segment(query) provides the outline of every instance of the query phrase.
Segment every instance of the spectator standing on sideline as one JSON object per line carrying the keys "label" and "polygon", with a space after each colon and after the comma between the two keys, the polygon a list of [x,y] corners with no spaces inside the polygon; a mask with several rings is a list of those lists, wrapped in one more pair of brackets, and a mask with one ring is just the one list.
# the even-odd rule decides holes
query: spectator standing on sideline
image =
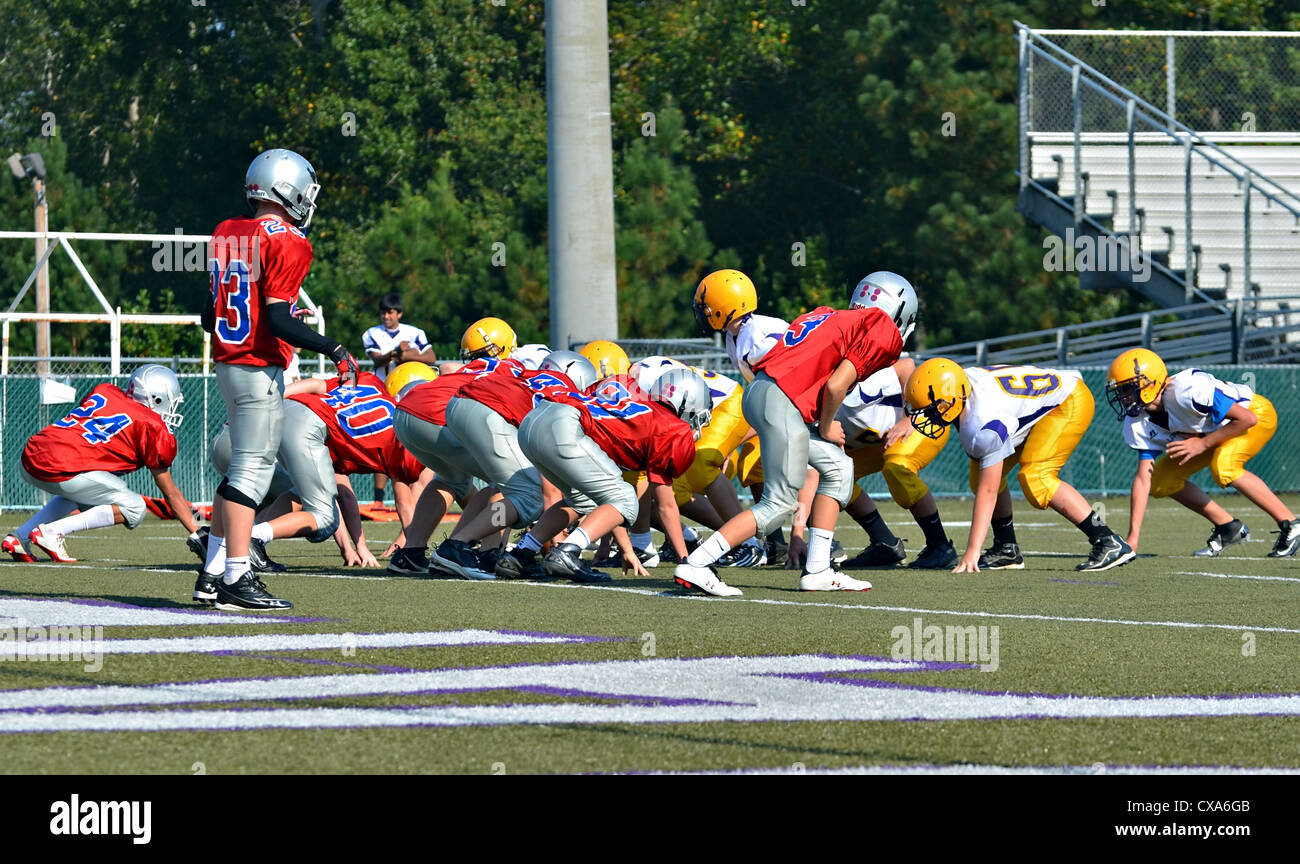
{"label": "spectator standing on sideline", "polygon": [[[438,360],[423,329],[401,322],[404,309],[401,296],[396,293],[388,293],[380,300],[379,309],[381,323],[370,328],[363,334],[363,345],[374,364],[374,373],[385,380],[392,369],[404,362],[419,361],[433,366]],[[387,477],[376,474],[374,478],[374,506],[382,508]]]}

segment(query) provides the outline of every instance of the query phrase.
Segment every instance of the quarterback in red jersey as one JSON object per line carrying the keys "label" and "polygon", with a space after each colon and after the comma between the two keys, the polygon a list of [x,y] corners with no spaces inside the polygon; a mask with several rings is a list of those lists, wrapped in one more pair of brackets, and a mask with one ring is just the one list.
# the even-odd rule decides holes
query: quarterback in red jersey
{"label": "quarterback in red jersey", "polygon": [[271,482],[284,419],[284,371],[296,346],[331,357],[348,383],[356,382],[357,366],[344,346],[310,329],[291,313],[313,256],[305,232],[314,214],[319,187],[314,169],[306,159],[290,150],[274,149],[256,156],[245,175],[245,197],[257,210],[252,217],[226,220],[215,229],[209,246],[210,297],[202,317],[204,329],[213,334],[218,384],[226,404],[232,448],[231,464],[214,497],[213,522],[205,562],[194,590],[195,600],[214,601],[219,608],[266,610],[291,608],[290,602],[272,596],[250,570],[249,551],[255,512]]}
{"label": "quarterback in red jersey", "polygon": [[55,496],[14,534],[4,539],[4,550],[17,559],[31,561],[33,544],[59,563],[75,562],[64,547],[67,534],[121,523],[135,529],[148,509],[142,496],[128,489],[120,475],[148,467],[167,504],[195,539],[197,527],[190,506],[173,481],[169,469],[178,451],[173,431],[183,419],[177,410],[183,399],[175,373],[164,367],[151,363],[135,370],[124,390],[106,382],[95,387],[71,413],[31,437],[21,453],[20,475],[30,484]]}
{"label": "quarterback in red jersey", "polygon": [[837,515],[849,500],[853,485],[853,462],[844,452],[845,433],[835,416],[848,392],[860,381],[897,362],[916,319],[917,300],[910,286],[895,293],[878,291],[858,308],[841,311],[822,306],[796,318],[774,347],[753,365],[755,378],[743,396],[743,414],[758,435],[764,458],[764,494],[752,509],[733,518],[697,548],[674,572],[677,583],[717,596],[733,596],[742,593],[718,579],[709,566],[736,545],[755,535],[765,536],[792,512],[808,466],[816,470],[821,479],[811,508],[808,553],[800,580],[801,590],[870,590],[871,584],[839,574],[832,568],[829,557]]}
{"label": "quarterback in red jersey", "polygon": [[545,555],[540,566],[549,575],[581,581],[607,581],[608,575],[589,567],[578,557],[587,546],[611,530],[628,565],[639,575],[647,575],[628,539],[626,527],[635,520],[644,488],[634,488],[623,479],[623,471],[646,471],[647,482],[669,486],[695,462],[695,441],[711,415],[712,401],[708,386],[695,372],[684,368],[662,374],[648,395],[614,377],[597,384],[589,395],[574,392],[556,393],[533,409],[519,426],[518,441],[525,455],[566,497],[548,511],[511,554],[501,557],[496,573],[506,576],[529,575],[542,542],[557,533],[577,513],[585,514],[577,528]]}

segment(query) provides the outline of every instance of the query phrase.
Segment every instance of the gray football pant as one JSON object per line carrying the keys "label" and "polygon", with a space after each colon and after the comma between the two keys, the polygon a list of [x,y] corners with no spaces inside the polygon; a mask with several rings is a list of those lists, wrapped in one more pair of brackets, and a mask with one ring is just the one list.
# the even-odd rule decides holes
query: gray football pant
{"label": "gray football pant", "polygon": [[63,481],[43,481],[32,477],[20,463],[19,468],[22,479],[34,487],[75,502],[82,509],[105,504],[118,506],[129,529],[140,525],[146,511],[146,505],[142,496],[130,490],[120,477],[105,471],[90,471]]}
{"label": "gray football pant", "polygon": [[331,537],[338,528],[340,517],[336,502],[337,489],[331,456],[328,448],[326,424],[306,406],[289,399],[285,405],[285,426],[289,433],[283,436],[277,454],[290,478],[304,510],[315,518],[317,531],[307,538],[312,542],[321,542]]}
{"label": "gray football pant", "polygon": [[216,378],[226,406],[232,449],[230,464],[225,476],[225,483],[254,502],[261,502],[266,496],[270,486],[283,427],[284,399],[283,369],[274,366],[260,367],[216,363]]}
{"label": "gray football pant", "polygon": [[[209,451],[210,462],[218,473],[225,476],[229,469],[232,453],[229,424],[226,424],[210,444]],[[282,465],[277,460],[267,495],[262,501],[261,505],[267,505],[292,488],[292,482]]]}
{"label": "gray football pant", "polygon": [[544,401],[528,413],[519,427],[518,440],[524,455],[563,493],[567,503],[581,513],[589,513],[598,505],[609,504],[615,507],[629,524],[636,520],[638,503],[634,488],[623,480],[621,469],[597,444],[585,435],[576,407]]}
{"label": "gray football pant", "polygon": [[541,476],[520,448],[517,429],[495,411],[471,399],[452,397],[446,411],[446,425],[474,458],[479,468],[478,476],[496,486],[516,510],[519,519],[510,527],[519,528],[529,525],[540,516],[542,508]]}
{"label": "gray football pant", "polygon": [[762,498],[751,510],[757,524],[756,536],[763,537],[782,525],[796,507],[798,494],[810,465],[821,476],[817,493],[835,498],[843,508],[850,499],[853,481],[853,462],[843,450],[810,430],[793,404],[772,379],[760,372],[745,390],[742,399],[743,415],[759,437],[764,478]]}
{"label": "gray football pant", "polygon": [[437,479],[451,488],[457,499],[463,502],[474,489],[473,476],[477,471],[477,464],[472,455],[449,429],[416,417],[404,411],[394,412],[393,422],[395,435],[403,445],[420,463],[434,471]]}

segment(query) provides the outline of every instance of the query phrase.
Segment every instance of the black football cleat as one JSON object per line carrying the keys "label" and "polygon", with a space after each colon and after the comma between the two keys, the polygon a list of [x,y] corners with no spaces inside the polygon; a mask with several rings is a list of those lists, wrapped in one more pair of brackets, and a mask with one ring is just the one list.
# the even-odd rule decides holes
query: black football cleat
{"label": "black football cleat", "polygon": [[249,553],[250,563],[254,572],[261,573],[281,573],[287,570],[286,566],[269,558],[264,542],[254,538],[250,540]]}
{"label": "black football cleat", "polygon": [[191,598],[202,605],[212,606],[217,597],[216,583],[221,582],[221,576],[206,573],[200,566],[199,573]]}
{"label": "black football cleat", "polygon": [[517,548],[513,550],[502,554],[496,564],[494,572],[498,579],[539,579],[546,578],[546,574],[543,569],[537,551]]}
{"label": "black football cleat", "polygon": [[542,568],[547,575],[558,578],[563,578],[582,583],[595,583],[612,581],[609,574],[593,569],[580,559],[581,550],[575,544],[559,544],[551,549],[542,559]]}
{"label": "black football cleat", "polygon": [[842,566],[849,569],[876,568],[894,567],[903,562],[906,557],[903,539],[899,538],[894,544],[874,542],[857,555],[844,561]]}
{"label": "black football cleat", "polygon": [[1014,569],[1024,569],[1024,562],[1017,543],[1012,543],[996,544],[983,552],[978,561],[979,570]]}
{"label": "black football cleat", "polygon": [[448,538],[430,553],[430,572],[439,571],[471,580],[489,580],[495,578],[494,572],[481,569],[478,555],[466,542],[453,540]]}
{"label": "black football cleat", "polygon": [[1092,544],[1091,552],[1087,561],[1082,564],[1076,566],[1076,571],[1098,572],[1124,565],[1135,558],[1136,554],[1128,543],[1116,534],[1112,533]]}
{"label": "black football cleat", "polygon": [[293,608],[289,601],[271,595],[264,584],[250,571],[245,572],[234,584],[226,585],[222,579],[216,579],[216,595],[215,608],[232,611],[248,610],[257,611],[276,611]]}
{"label": "black football cleat", "polygon": [[916,558],[906,566],[915,569],[952,570],[959,563],[960,557],[957,553],[951,540],[947,540],[941,546],[926,546]]}
{"label": "black football cleat", "polygon": [[1279,536],[1273,549],[1268,553],[1268,557],[1276,558],[1294,556],[1300,548],[1300,518],[1287,522],[1284,528],[1278,532]]}
{"label": "black football cleat", "polygon": [[193,553],[197,555],[200,561],[206,563],[206,559],[209,539],[210,535],[210,528],[207,526],[201,526],[196,531],[197,537],[186,539],[187,546]]}
{"label": "black football cleat", "polygon": [[387,567],[387,572],[399,575],[407,575],[424,576],[428,575],[429,564],[424,547],[404,547],[399,549],[393,554]]}
{"label": "black football cleat", "polygon": [[1198,557],[1217,557],[1228,547],[1248,540],[1250,535],[1249,528],[1239,520],[1235,519],[1228,523],[1214,527],[1205,548],[1196,551],[1194,555]]}

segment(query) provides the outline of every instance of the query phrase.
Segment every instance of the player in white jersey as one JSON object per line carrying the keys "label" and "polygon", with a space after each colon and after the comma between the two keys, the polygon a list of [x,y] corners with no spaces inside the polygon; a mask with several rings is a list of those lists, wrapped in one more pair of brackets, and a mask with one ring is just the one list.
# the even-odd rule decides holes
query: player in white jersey
{"label": "player in white jersey", "polygon": [[[1094,413],[1093,398],[1078,372],[1023,366],[962,367],[946,358],[933,358],[920,365],[905,388],[909,415],[918,431],[933,438],[949,425],[957,422],[962,446],[971,458],[971,489],[976,495],[967,550],[953,572],[976,572],[982,569],[1023,568],[1023,560],[1015,539],[1010,495],[1005,475],[1019,463],[1019,480],[1025,496],[1036,509],[1053,508],[1087,535],[1092,548],[1089,559],[1075,568],[1082,571],[1101,571],[1127,563],[1136,556],[1131,547],[1102,521],[1079,492],[1059,478],[1059,472],[1085,433]],[[995,546],[981,554],[980,549],[991,521]]]}
{"label": "player in white jersey", "polygon": [[1300,522],[1260,477],[1245,469],[1245,464],[1272,438],[1277,426],[1277,414],[1270,401],[1245,385],[1223,381],[1201,370],[1190,369],[1169,376],[1164,363],[1153,351],[1138,348],[1123,352],[1110,367],[1107,388],[1108,401],[1124,422],[1125,441],[1140,454],[1131,492],[1129,543],[1136,549],[1148,497],[1170,497],[1211,521],[1214,526],[1206,547],[1195,554],[1216,557],[1224,548],[1249,538],[1249,529],[1211,500],[1203,490],[1186,482],[1192,475],[1207,466],[1219,487],[1232,486],[1267,513],[1279,525],[1279,537],[1269,557],[1290,557],[1300,548]]}

